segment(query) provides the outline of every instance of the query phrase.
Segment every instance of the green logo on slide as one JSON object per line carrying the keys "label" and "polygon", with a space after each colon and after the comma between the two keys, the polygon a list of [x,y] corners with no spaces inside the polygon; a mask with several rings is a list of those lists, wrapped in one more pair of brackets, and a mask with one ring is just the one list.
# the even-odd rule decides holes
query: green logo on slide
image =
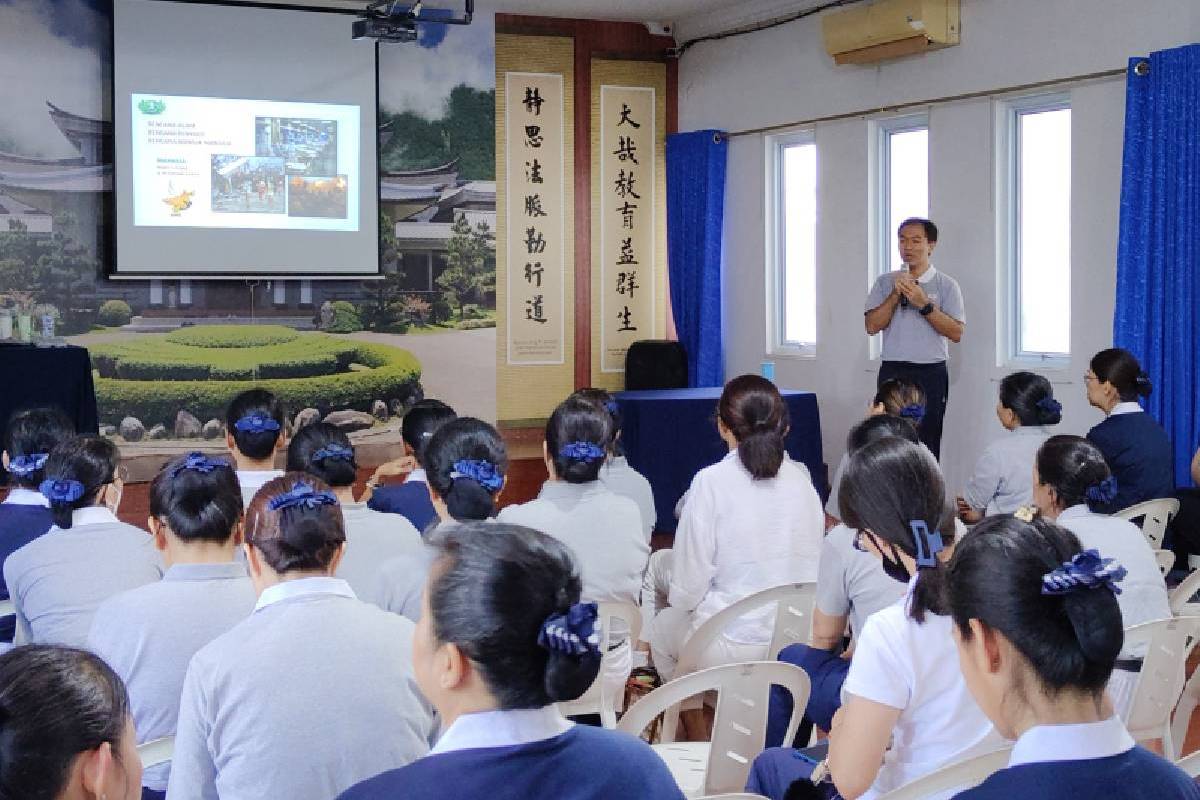
{"label": "green logo on slide", "polygon": [[154,99],[144,99],[138,102],[138,107],[141,112],[148,115],[152,115],[161,114],[165,109],[165,104],[162,100]]}

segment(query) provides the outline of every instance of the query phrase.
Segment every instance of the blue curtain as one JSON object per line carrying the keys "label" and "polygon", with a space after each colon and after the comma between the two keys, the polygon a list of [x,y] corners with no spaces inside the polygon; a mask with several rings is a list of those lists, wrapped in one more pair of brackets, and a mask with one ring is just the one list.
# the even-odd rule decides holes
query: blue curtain
{"label": "blue curtain", "polygon": [[1127,97],[1113,342],[1137,355],[1155,387],[1146,408],[1163,426],[1174,443],[1176,485],[1190,485],[1189,465],[1198,440],[1196,411],[1200,394],[1200,316],[1198,312],[1197,271],[1200,266],[1200,45],[1192,45],[1131,59],[1127,74]]}
{"label": "blue curtain", "polygon": [[718,131],[703,130],[667,136],[666,145],[668,258],[671,302],[678,337],[687,352],[690,387],[723,385],[722,306],[722,272],[723,214],[728,140]]}

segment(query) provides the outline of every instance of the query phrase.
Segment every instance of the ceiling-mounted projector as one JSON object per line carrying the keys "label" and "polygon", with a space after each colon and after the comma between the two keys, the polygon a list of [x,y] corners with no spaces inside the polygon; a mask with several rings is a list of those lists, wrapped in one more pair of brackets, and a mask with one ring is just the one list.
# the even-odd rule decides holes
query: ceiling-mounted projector
{"label": "ceiling-mounted projector", "polygon": [[403,43],[415,41],[418,37],[418,24],[468,25],[472,21],[474,0],[465,0],[465,10],[460,16],[447,9],[426,9],[421,1],[414,4],[401,3],[396,0],[376,0],[368,5],[361,16],[352,22],[352,39],[369,39],[391,43]]}

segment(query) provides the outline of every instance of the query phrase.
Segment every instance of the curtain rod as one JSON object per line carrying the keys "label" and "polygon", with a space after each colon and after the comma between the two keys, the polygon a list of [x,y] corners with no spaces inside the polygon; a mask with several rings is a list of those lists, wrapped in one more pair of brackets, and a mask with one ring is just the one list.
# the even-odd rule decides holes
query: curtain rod
{"label": "curtain rod", "polygon": [[723,133],[723,138],[732,138],[760,134],[821,123],[837,121],[927,106],[988,97],[998,95],[1051,87],[1069,83],[1078,83],[1124,76],[1128,69],[1124,68],[1115,69],[1000,88],[996,88],[886,106],[766,126]]}

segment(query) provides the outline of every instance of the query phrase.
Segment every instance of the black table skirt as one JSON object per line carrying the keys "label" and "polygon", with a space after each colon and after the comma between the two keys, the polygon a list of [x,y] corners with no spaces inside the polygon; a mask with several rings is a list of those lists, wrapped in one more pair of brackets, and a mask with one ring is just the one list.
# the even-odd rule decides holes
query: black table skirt
{"label": "black table skirt", "polygon": [[56,347],[38,347],[30,345],[0,345],[0,415],[0,424],[5,425],[14,411],[37,406],[57,406],[71,419],[79,433],[96,433],[98,429],[97,407],[89,354],[85,348],[76,346]]}

